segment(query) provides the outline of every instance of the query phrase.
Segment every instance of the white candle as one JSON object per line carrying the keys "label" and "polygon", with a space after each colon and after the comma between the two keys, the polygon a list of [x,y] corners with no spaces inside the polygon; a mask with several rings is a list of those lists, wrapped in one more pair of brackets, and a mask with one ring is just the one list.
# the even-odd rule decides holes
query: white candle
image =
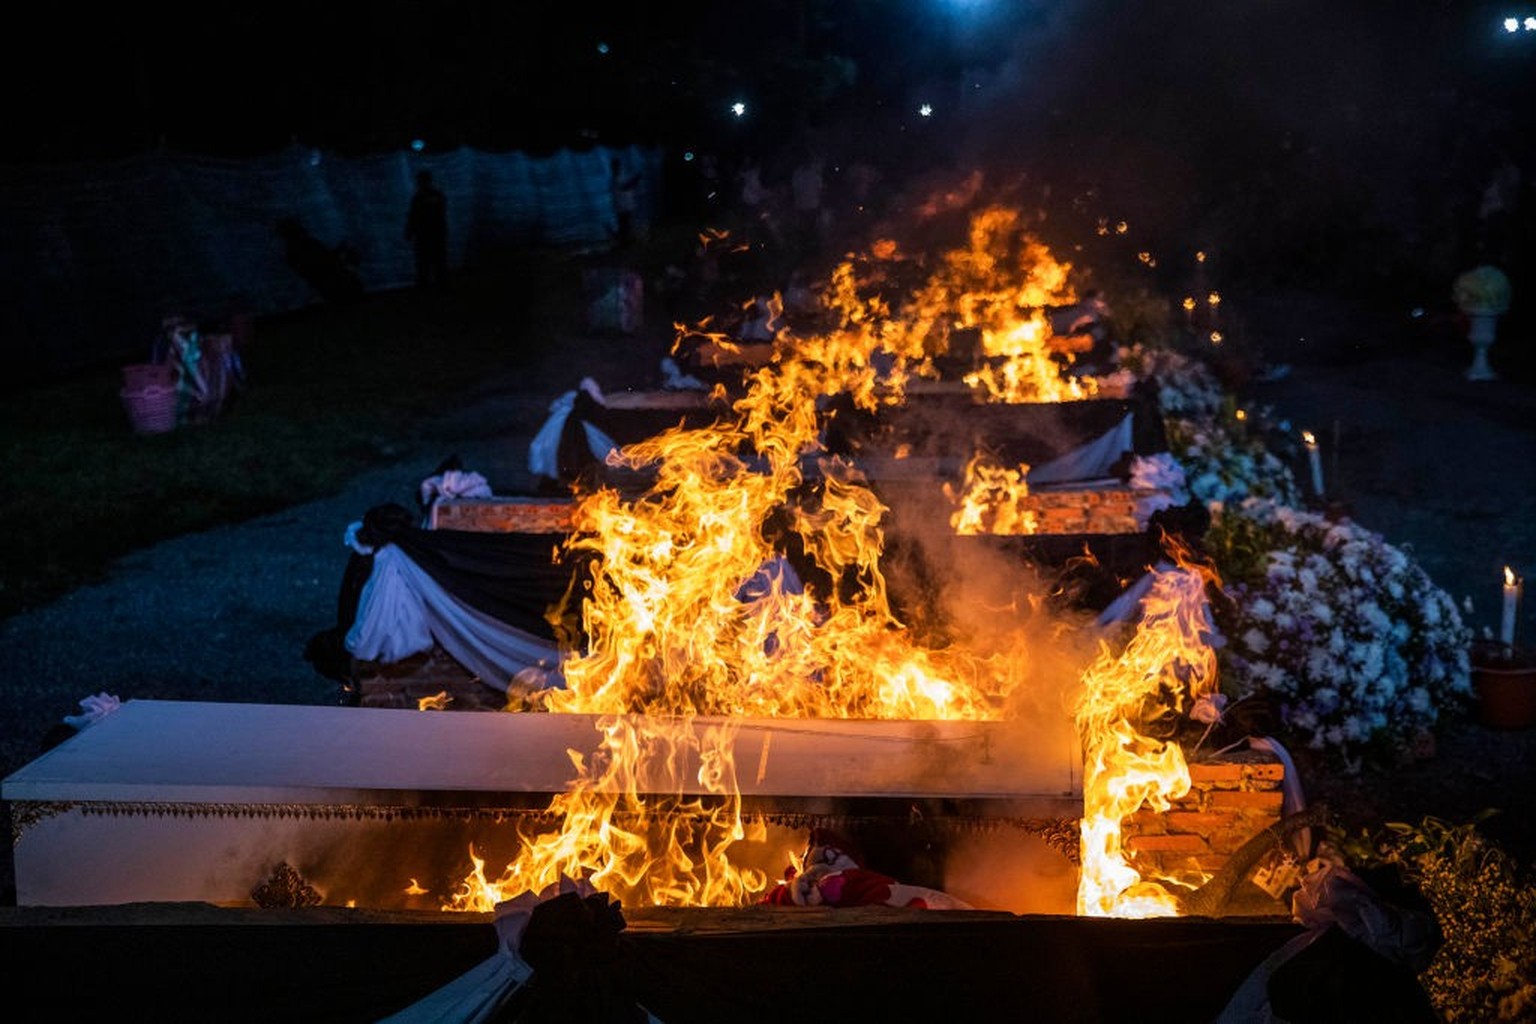
{"label": "white candle", "polygon": [[1503,601],[1500,640],[1505,645],[1513,647],[1518,607],[1524,580],[1517,579],[1510,567],[1506,566],[1504,570]]}
{"label": "white candle", "polygon": [[1324,494],[1323,476],[1319,448],[1312,432],[1303,432],[1303,437],[1309,460],[1313,490],[1318,498],[1322,498]]}

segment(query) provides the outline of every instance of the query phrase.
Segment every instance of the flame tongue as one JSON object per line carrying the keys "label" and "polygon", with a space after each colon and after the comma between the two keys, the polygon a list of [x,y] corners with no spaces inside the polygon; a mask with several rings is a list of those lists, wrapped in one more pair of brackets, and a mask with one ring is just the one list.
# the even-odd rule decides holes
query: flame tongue
{"label": "flame tongue", "polygon": [[989,534],[1024,535],[1036,533],[1039,527],[1037,512],[1023,504],[1029,493],[1027,478],[1029,466],[1023,463],[1015,467],[999,466],[980,454],[970,460],[965,471],[964,490],[955,498],[957,507],[951,518],[951,526],[961,535]]}
{"label": "flame tongue", "polygon": [[[584,878],[628,905],[737,905],[764,891],[768,882],[763,871],[735,869],[726,857],[727,847],[749,835],[742,818],[733,757],[734,726],[726,721],[698,729],[690,719],[669,720],[634,716],[611,716],[601,720],[602,742],[589,768],[578,753],[570,753],[579,775],[566,792],[555,795],[548,812],[564,819],[561,829],[524,838],[522,853],[494,883],[485,877],[483,860],[475,857],[475,872],[445,910],[491,910],[499,901],[522,892],[539,892],[565,878]],[[708,796],[685,799],[671,795],[689,789],[677,775],[682,766],[696,767],[696,778]]]}
{"label": "flame tongue", "polygon": [[1144,602],[1142,621],[1119,656],[1106,650],[1085,674],[1075,717],[1084,743],[1084,813],[1081,828],[1081,868],[1077,912],[1086,916],[1144,917],[1177,914],[1177,902],[1163,886],[1144,880],[1127,858],[1122,843],[1122,821],[1143,806],[1161,812],[1190,790],[1190,773],[1181,749],[1176,743],[1152,738],[1134,728],[1150,706],[1181,713],[1191,700],[1215,686],[1215,655],[1208,636],[1210,629],[1205,587],[1215,577],[1205,568],[1184,565],[1156,573]]}

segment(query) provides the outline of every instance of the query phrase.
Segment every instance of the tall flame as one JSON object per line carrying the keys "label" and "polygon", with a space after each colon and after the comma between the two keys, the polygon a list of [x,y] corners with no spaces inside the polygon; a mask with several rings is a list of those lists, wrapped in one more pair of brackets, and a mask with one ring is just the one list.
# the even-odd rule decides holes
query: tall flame
{"label": "tall flame", "polygon": [[940,356],[948,352],[954,331],[977,330],[984,364],[964,375],[964,381],[989,401],[1014,403],[1067,401],[1090,397],[1098,391],[1094,380],[1067,376],[1061,370],[1072,360],[1071,348],[1056,343],[1046,309],[1076,303],[1079,299],[1070,282],[1072,264],[1056,260],[1046,245],[1023,228],[1019,210],[996,206],[985,208],[971,218],[967,247],[946,253],[940,267],[902,309],[901,350],[911,358],[919,352]]}
{"label": "tall flame", "polygon": [[1177,914],[1174,898],[1165,887],[1144,878],[1129,861],[1122,840],[1122,821],[1143,806],[1158,812],[1167,811],[1171,801],[1188,794],[1191,784],[1187,763],[1178,743],[1148,735],[1137,726],[1163,713],[1183,713],[1194,699],[1216,689],[1216,667],[1206,586],[1217,579],[1212,571],[1181,554],[1178,566],[1155,572],[1143,601],[1140,621],[1125,648],[1117,654],[1106,648],[1085,674],[1075,716],[1084,747],[1084,811],[1081,826],[1081,863],[1077,910],[1084,916],[1146,917]]}

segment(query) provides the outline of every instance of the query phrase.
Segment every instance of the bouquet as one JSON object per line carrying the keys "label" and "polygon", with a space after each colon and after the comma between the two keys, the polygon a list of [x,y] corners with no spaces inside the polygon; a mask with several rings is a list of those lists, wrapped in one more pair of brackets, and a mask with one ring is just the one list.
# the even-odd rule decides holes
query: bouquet
{"label": "bouquet", "polygon": [[1454,603],[1407,554],[1367,529],[1261,499],[1247,499],[1235,507],[1222,508],[1213,525],[1209,543],[1232,600],[1221,609],[1223,687],[1236,698],[1265,693],[1276,703],[1283,723],[1309,748],[1335,755],[1346,769],[1358,769],[1366,752],[1385,744],[1397,751],[1409,749],[1418,733],[1433,726],[1444,709],[1461,706],[1471,693],[1469,647],[1472,635]]}
{"label": "bouquet", "polygon": [[1508,311],[1511,300],[1511,288],[1507,276],[1497,268],[1490,265],[1483,265],[1467,271],[1458,276],[1453,285],[1453,298],[1459,310],[1469,315],[1499,315]]}
{"label": "bouquet", "polygon": [[1203,361],[1171,349],[1136,345],[1120,349],[1118,363],[1138,379],[1154,383],[1171,451],[1181,465],[1189,494],[1207,504],[1236,502],[1251,497],[1270,498],[1290,504],[1299,503],[1299,494],[1292,471],[1263,440],[1267,409],[1246,413],[1236,409],[1213,372]]}

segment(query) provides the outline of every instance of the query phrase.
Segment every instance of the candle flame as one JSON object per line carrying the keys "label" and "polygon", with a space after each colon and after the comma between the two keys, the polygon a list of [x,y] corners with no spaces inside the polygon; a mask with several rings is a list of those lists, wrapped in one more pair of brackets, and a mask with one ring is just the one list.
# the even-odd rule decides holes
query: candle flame
{"label": "candle flame", "polygon": [[1308,447],[1312,447],[1316,445],[1316,441],[1314,435],[1309,431],[1302,431],[1302,437],[1304,442]]}
{"label": "candle flame", "polygon": [[1516,578],[1510,566],[1507,566],[1504,569],[1504,579],[1506,588],[1515,586]]}

